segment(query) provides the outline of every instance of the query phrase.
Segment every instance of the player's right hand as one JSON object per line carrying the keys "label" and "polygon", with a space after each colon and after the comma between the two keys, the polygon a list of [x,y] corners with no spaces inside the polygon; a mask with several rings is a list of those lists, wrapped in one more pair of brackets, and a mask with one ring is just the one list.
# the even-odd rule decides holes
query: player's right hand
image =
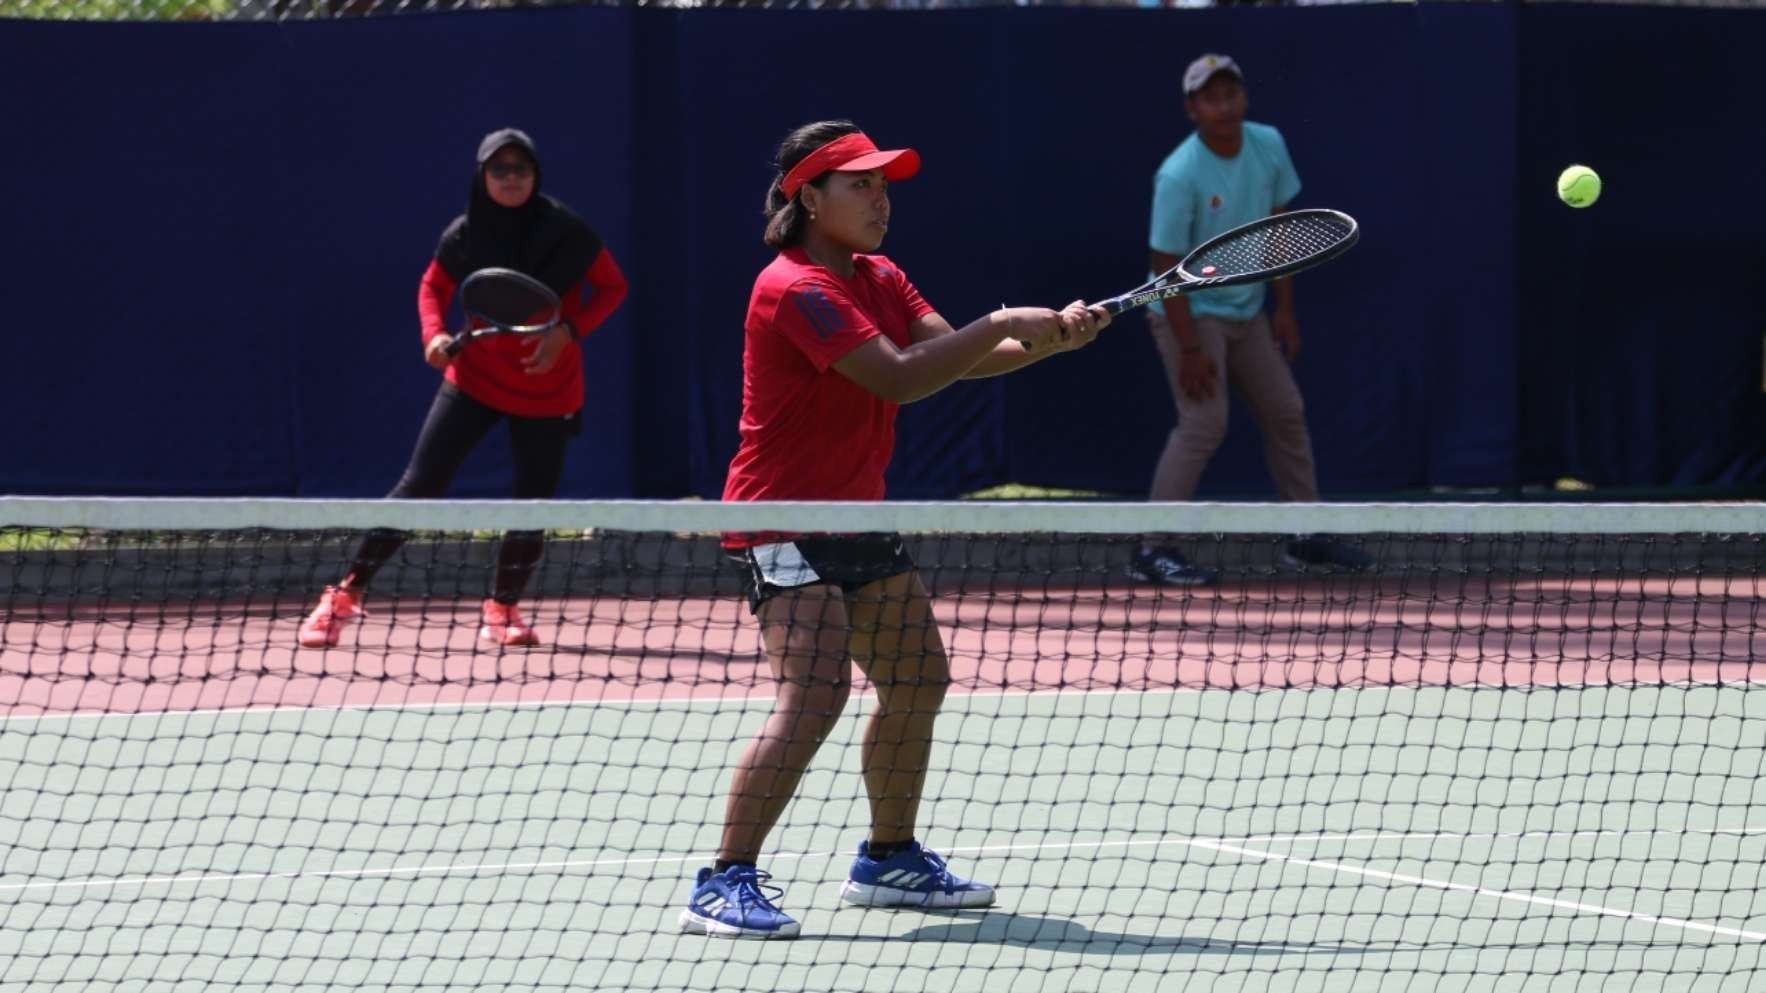
{"label": "player's right hand", "polygon": [[453,357],[447,353],[447,347],[453,343],[453,337],[445,333],[439,333],[427,342],[424,353],[425,362],[437,370],[446,370]]}

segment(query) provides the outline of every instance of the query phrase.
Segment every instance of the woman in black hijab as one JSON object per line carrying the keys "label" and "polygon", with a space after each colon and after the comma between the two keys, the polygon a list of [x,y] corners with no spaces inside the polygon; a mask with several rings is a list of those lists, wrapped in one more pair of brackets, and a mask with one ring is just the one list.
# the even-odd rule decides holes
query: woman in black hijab
{"label": "woman in black hijab", "polygon": [[[623,274],[595,231],[558,200],[540,192],[540,164],[533,140],[520,130],[509,128],[487,134],[480,144],[466,212],[450,222],[420,283],[418,302],[425,361],[443,373],[443,381],[419,435],[410,463],[388,498],[439,498],[470,452],[499,421],[508,421],[514,461],[514,498],[545,499],[556,495],[568,439],[580,432],[584,386],[579,341],[616,310],[627,290]],[[486,267],[509,267],[538,279],[561,297],[564,320],[552,332],[536,337],[488,336],[449,356],[445,315],[456,288],[470,273]],[[378,569],[406,539],[403,532],[379,528],[366,537],[347,575],[327,590],[298,632],[301,646],[320,649],[337,644],[343,628],[362,615],[362,594]],[[536,645],[537,637],[515,606],[541,554],[541,532],[509,532],[500,546],[494,591],[484,602],[480,640],[494,646]]]}

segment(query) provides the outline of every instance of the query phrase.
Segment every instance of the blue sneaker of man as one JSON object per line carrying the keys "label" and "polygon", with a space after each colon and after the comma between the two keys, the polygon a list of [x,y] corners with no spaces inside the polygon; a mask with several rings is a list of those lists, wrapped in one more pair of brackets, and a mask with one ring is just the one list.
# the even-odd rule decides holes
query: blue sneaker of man
{"label": "blue sneaker of man", "polygon": [[1143,548],[1138,551],[1125,569],[1125,573],[1131,578],[1146,582],[1178,586],[1196,586],[1213,584],[1218,578],[1215,572],[1191,565],[1180,553],[1170,549],[1151,549]]}
{"label": "blue sneaker of man", "polygon": [[1288,565],[1300,567],[1315,567],[1350,572],[1366,571],[1374,565],[1374,559],[1359,548],[1334,539],[1317,536],[1296,538],[1287,544],[1284,557]]}
{"label": "blue sneaker of man", "polygon": [[683,932],[719,937],[772,938],[791,938],[799,935],[799,923],[778,910],[773,901],[782,897],[782,888],[765,885],[772,877],[750,866],[733,866],[721,874],[710,867],[701,868],[696,877],[694,890],[687,907],[678,921]]}
{"label": "blue sneaker of man", "polygon": [[870,857],[868,842],[861,842],[847,881],[840,892],[843,902],[862,906],[939,908],[984,907],[994,903],[994,890],[987,885],[961,879],[951,874],[939,856],[915,843],[880,861]]}

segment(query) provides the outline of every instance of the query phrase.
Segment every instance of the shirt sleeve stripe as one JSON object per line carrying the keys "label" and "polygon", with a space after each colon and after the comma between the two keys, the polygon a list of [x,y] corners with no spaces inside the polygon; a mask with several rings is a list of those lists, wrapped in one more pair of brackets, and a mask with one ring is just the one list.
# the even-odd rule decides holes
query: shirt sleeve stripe
{"label": "shirt sleeve stripe", "polygon": [[806,287],[792,292],[793,301],[803,315],[810,323],[820,337],[827,338],[839,332],[843,326],[842,318],[837,308],[815,287]]}

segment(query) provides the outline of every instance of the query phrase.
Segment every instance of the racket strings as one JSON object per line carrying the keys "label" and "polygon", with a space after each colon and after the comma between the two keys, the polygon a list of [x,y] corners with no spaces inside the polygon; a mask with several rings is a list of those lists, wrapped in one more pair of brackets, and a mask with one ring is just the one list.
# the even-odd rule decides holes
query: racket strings
{"label": "racket strings", "polygon": [[487,277],[472,281],[462,289],[462,306],[467,312],[499,325],[510,327],[543,325],[552,322],[558,309],[558,300],[542,287],[513,279]]}
{"label": "racket strings", "polygon": [[1264,224],[1247,229],[1238,235],[1210,246],[1185,262],[1184,269],[1193,274],[1200,274],[1205,267],[1214,267],[1213,276],[1228,276],[1285,267],[1330,252],[1352,235],[1354,229],[1339,218],[1325,215],[1277,215]]}

